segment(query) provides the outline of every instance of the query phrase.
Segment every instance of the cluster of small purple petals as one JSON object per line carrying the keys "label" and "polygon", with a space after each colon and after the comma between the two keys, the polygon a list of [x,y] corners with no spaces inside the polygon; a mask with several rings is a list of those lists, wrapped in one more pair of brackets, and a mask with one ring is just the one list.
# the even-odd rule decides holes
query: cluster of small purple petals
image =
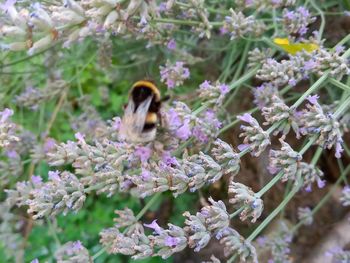
{"label": "cluster of small purple petals", "polygon": [[223,172],[223,174],[230,174],[232,177],[239,173],[240,167],[240,159],[239,154],[235,152],[231,146],[227,143],[218,138],[213,142],[213,148],[211,149],[211,153],[216,162],[220,165]]}
{"label": "cluster of small purple petals", "polygon": [[350,206],[350,188],[349,186],[345,186],[342,191],[342,197],[341,195],[340,200],[343,206]]}
{"label": "cluster of small purple petals", "polygon": [[61,174],[57,171],[54,172],[49,172],[49,182],[43,183],[40,187],[32,189],[30,199],[25,203],[29,206],[28,213],[33,213],[33,219],[38,219],[47,216],[54,216],[63,213],[64,215],[71,211],[77,212],[84,204],[86,197],[83,186],[75,175],[66,171],[61,173]]}
{"label": "cluster of small purple petals", "polygon": [[291,35],[295,35],[296,34],[300,36],[302,36],[306,34],[308,30],[308,25],[312,23],[316,20],[316,17],[312,17],[309,11],[304,7],[300,6],[295,11],[291,11],[286,9],[283,10],[283,21],[285,32],[286,32]]}
{"label": "cluster of small purple petals", "polygon": [[252,117],[250,113],[246,113],[244,114],[236,117],[240,120],[245,122],[249,124],[249,126],[247,125],[241,125],[241,127],[240,127],[243,132],[238,136],[240,137],[244,137],[243,144],[239,145],[238,148],[241,152],[242,151],[248,148],[250,149],[252,156],[258,157],[266,148],[267,146],[271,144],[269,136],[269,134],[261,128],[259,124],[256,119]]}
{"label": "cluster of small purple petals", "polygon": [[16,130],[16,126],[15,124],[11,122],[9,118],[13,115],[13,110],[6,108],[4,110],[0,112],[0,147],[6,147],[10,145],[12,141],[13,142],[19,141],[19,138],[15,135]]}
{"label": "cluster of small purple petals", "polygon": [[[165,259],[169,257],[173,254],[180,251],[184,250],[187,246],[187,239],[185,231],[181,227],[168,223],[168,229],[164,229],[158,226],[155,230],[153,235],[148,236],[153,245],[157,249],[157,253],[153,254],[156,256],[159,256]],[[144,226],[149,227],[148,224]]]}
{"label": "cluster of small purple petals", "polygon": [[301,176],[303,179],[303,185],[305,189],[308,193],[312,191],[312,189],[311,185],[315,183],[317,184],[318,188],[323,188],[325,185],[326,181],[322,179],[323,175],[323,172],[314,165],[303,162],[301,162],[299,168]]}
{"label": "cluster of small purple petals", "polygon": [[41,103],[48,101],[59,96],[67,87],[67,83],[63,80],[54,80],[56,81],[48,82],[45,87],[46,88],[38,89],[40,88],[35,88],[31,86],[28,86],[22,93],[15,97],[15,103],[20,106],[30,108],[34,110],[38,108]]}
{"label": "cluster of small purple petals", "polygon": [[9,184],[14,178],[19,178],[23,173],[23,168],[21,156],[14,150],[6,150],[5,153],[6,159],[2,160],[0,160],[0,184],[4,186]]}
{"label": "cluster of small purple petals", "polygon": [[235,230],[233,228],[227,227],[228,228],[224,228],[218,233],[217,237],[219,241],[223,246],[224,252],[225,257],[227,257],[235,255],[239,255],[240,261],[241,262],[249,262],[258,263],[257,255],[255,247],[248,241],[246,240]]}
{"label": "cluster of small purple petals", "polygon": [[174,64],[169,61],[167,61],[165,66],[160,66],[160,69],[161,81],[166,84],[166,86],[170,89],[172,89],[183,84],[185,80],[189,78],[190,76],[190,72],[188,68],[183,65],[186,63],[179,61],[175,62]]}
{"label": "cluster of small purple petals", "polygon": [[308,207],[299,207],[298,210],[298,219],[303,222],[304,225],[311,225],[313,222],[312,210]]}
{"label": "cluster of small purple petals", "polygon": [[289,144],[280,139],[281,144],[282,146],[280,150],[272,150],[270,151],[269,171],[273,174],[283,171],[282,181],[292,180],[297,182],[297,175],[299,167],[300,161],[302,160],[302,156],[297,152],[292,149]]}
{"label": "cluster of small purple petals", "polygon": [[37,163],[43,160],[46,160],[47,156],[48,153],[54,150],[56,143],[56,141],[52,138],[46,138],[45,137],[44,142],[36,144],[31,150],[30,155],[34,163]]}
{"label": "cluster of small purple petals", "polygon": [[209,105],[215,109],[216,108],[221,105],[225,97],[225,96],[230,90],[229,86],[225,84],[218,83],[218,82],[214,84],[209,81],[205,80],[199,87],[199,97],[205,100],[205,103]]}
{"label": "cluster of small purple petals", "polygon": [[335,157],[340,158],[343,151],[342,145],[343,141],[339,122],[335,118],[332,113],[325,113],[320,105],[317,101],[317,97],[313,96],[309,96],[308,99],[309,103],[305,106],[308,108],[303,111],[299,119],[300,130],[301,134],[306,135],[317,135],[316,143],[321,146],[328,149],[335,147]]}
{"label": "cluster of small purple petals", "polygon": [[[191,17],[199,19],[201,22],[197,28],[193,28],[193,30],[199,33],[199,37],[201,38],[205,37],[209,39],[211,36],[211,32],[212,26],[209,21],[209,13],[207,9],[206,10],[205,1],[203,0],[192,0],[187,2],[191,5],[191,7],[186,9],[187,10],[183,10],[183,14],[188,18],[192,18]],[[176,1],[170,0],[167,2],[174,2]]]}
{"label": "cluster of small purple petals", "polygon": [[91,262],[92,260],[87,249],[83,246],[81,242],[79,240],[77,241],[71,242],[71,241],[66,243],[59,248],[55,253],[55,259],[60,263],[69,262],[82,263]]}
{"label": "cluster of small purple petals", "polygon": [[265,83],[255,88],[254,89],[253,93],[254,97],[254,103],[259,109],[263,109],[265,107],[270,107],[272,104],[272,98],[275,94],[277,97],[278,93],[278,88],[274,85],[270,83]]}
{"label": "cluster of small purple petals", "polygon": [[288,133],[291,127],[293,129],[299,139],[299,130],[295,115],[295,111],[285,104],[283,100],[279,97],[277,95],[273,95],[271,99],[271,105],[262,108],[262,114],[267,122],[262,123],[265,125],[270,125],[277,122],[284,121],[274,132],[273,134],[276,135],[281,131],[283,140]]}
{"label": "cluster of small purple petals", "polygon": [[258,20],[256,20],[254,16],[250,16],[246,17],[241,11],[237,12],[231,8],[230,11],[230,16],[226,16],[224,22],[223,28],[223,32],[227,32],[230,36],[230,39],[233,40],[237,38],[251,36],[256,37],[260,35],[264,32],[265,28],[265,26],[263,22]]}
{"label": "cluster of small purple petals", "polygon": [[343,248],[339,247],[335,247],[325,252],[325,256],[329,258],[331,258],[331,262],[334,263],[345,263],[350,261],[350,251],[348,250],[344,250]]}
{"label": "cluster of small purple petals", "polygon": [[272,52],[272,50],[271,49],[267,49],[261,50],[257,48],[254,49],[248,52],[248,68],[254,68],[258,66],[268,59],[271,58]]}
{"label": "cluster of small purple petals", "polygon": [[260,216],[262,212],[264,207],[262,199],[255,194],[252,189],[243,184],[231,181],[229,185],[228,193],[234,196],[228,200],[229,202],[234,205],[235,208],[239,208],[244,207],[244,208],[240,214],[240,219],[244,222],[247,218],[251,218],[251,223],[255,223]]}

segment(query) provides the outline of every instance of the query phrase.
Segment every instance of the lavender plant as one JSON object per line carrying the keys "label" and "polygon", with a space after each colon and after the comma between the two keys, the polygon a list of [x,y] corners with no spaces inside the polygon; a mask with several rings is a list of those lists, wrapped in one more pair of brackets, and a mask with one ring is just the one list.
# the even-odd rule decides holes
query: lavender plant
{"label": "lavender plant", "polygon": [[[291,262],[291,257],[302,258],[289,247],[303,246],[298,243],[299,228],[318,224],[316,212],[324,206],[336,187],[344,186],[339,202],[345,207],[349,205],[349,188],[347,183],[349,147],[348,143],[350,99],[349,76],[350,34],[331,40],[325,15],[343,14],[348,1],[329,3],[312,1],[206,1],[74,0],[38,2],[7,0],[0,5],[0,58],[0,161],[1,183],[0,250],[6,260],[20,262],[91,262],[120,261],[120,255],[155,263],[154,258],[177,260],[193,250],[198,262],[264,262],[261,253],[268,250],[270,262]],[[123,116],[123,104],[130,102],[130,88],[134,79],[144,79],[159,87],[162,94],[170,95],[168,101],[159,100],[159,113],[150,106],[155,97],[150,98],[146,107],[152,114],[127,122]],[[154,121],[157,127],[154,140],[135,142],[129,137],[127,124],[143,130]],[[291,224],[263,237],[262,232],[279,215]],[[335,172],[336,182],[326,182],[331,165],[317,165],[321,157],[338,164],[340,175]],[[327,253],[335,260],[348,259],[346,248],[341,247]],[[315,195],[307,206],[299,204],[299,199],[307,199]],[[143,108],[139,106],[131,114],[141,116]],[[240,131],[233,126],[241,122]],[[272,192],[276,200],[265,195]],[[235,225],[237,215],[242,222]],[[112,220],[114,210],[117,217]]]}

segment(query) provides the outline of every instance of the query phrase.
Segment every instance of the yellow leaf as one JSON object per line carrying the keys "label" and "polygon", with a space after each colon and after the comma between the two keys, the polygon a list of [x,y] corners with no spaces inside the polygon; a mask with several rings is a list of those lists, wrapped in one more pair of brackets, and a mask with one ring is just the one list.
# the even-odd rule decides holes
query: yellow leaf
{"label": "yellow leaf", "polygon": [[290,43],[289,39],[287,38],[276,38],[272,41],[274,41],[274,43],[280,47],[285,51],[290,54],[294,55],[299,52],[303,50],[304,50],[307,52],[311,52],[315,50],[319,49],[319,47],[317,44],[311,43]]}

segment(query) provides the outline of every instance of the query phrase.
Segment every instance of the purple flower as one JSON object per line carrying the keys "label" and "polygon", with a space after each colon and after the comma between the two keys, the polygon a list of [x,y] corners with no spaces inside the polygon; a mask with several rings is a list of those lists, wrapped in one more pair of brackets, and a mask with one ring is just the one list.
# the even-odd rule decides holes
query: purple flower
{"label": "purple flower", "polygon": [[162,155],[162,161],[168,166],[172,165],[179,166],[179,164],[176,158],[177,157],[171,156],[171,155],[170,151],[164,151]]}
{"label": "purple flower", "polygon": [[148,161],[152,154],[152,150],[148,147],[146,147],[140,146],[136,148],[135,153],[134,151],[135,156],[139,157],[141,162],[143,163]]}
{"label": "purple flower", "polygon": [[176,43],[175,39],[171,39],[167,44],[167,48],[170,50],[172,50],[176,49]]}
{"label": "purple flower", "polygon": [[254,122],[254,120],[251,115],[250,113],[245,113],[242,115],[240,115],[236,117],[242,121],[246,122],[250,124]]}
{"label": "purple flower", "polygon": [[164,241],[164,244],[167,246],[172,247],[176,247],[179,243],[179,242],[178,238],[170,236],[167,236]]}
{"label": "purple flower", "polygon": [[77,139],[79,143],[84,144],[86,144],[84,137],[85,139],[85,135],[79,132],[75,134],[75,138]]}
{"label": "purple flower", "polygon": [[52,138],[47,138],[45,141],[44,145],[43,146],[44,152],[47,153],[54,149],[55,145],[56,145],[56,141]]}
{"label": "purple flower", "polygon": [[161,234],[163,229],[157,224],[157,219],[156,219],[154,220],[153,220],[151,224],[144,224],[145,227],[153,229],[155,232],[156,233],[159,235]]}
{"label": "purple flower", "polygon": [[120,129],[121,123],[121,118],[119,117],[114,117],[113,120],[112,128],[117,131]]}
{"label": "purple flower", "polygon": [[10,150],[6,152],[7,157],[11,159],[18,159],[20,157],[18,153],[14,150]]}
{"label": "purple flower", "polygon": [[32,183],[35,185],[39,185],[42,183],[42,179],[41,176],[38,176],[32,175],[31,178]]}
{"label": "purple flower", "polygon": [[39,260],[37,258],[33,260],[32,259],[31,263],[39,263]]}
{"label": "purple flower", "polygon": [[341,158],[342,153],[344,150],[341,144],[341,142],[337,142],[336,145],[335,153],[335,157],[339,159],[340,158]]}
{"label": "purple flower", "polygon": [[83,248],[82,244],[80,240],[73,242],[72,247],[72,248],[74,251],[78,251],[82,249]]}
{"label": "purple flower", "polygon": [[160,69],[161,81],[167,85],[169,89],[182,85],[184,80],[189,78],[190,74],[190,72],[188,68],[184,67],[184,62],[180,61],[179,61],[174,64],[171,64],[168,60],[165,66],[160,66]]}
{"label": "purple flower", "polygon": [[48,174],[49,179],[53,181],[61,181],[61,179],[59,175],[61,173],[57,170],[55,171],[49,171]]}
{"label": "purple flower", "polygon": [[318,65],[318,64],[315,60],[311,59],[309,60],[304,63],[304,67],[303,67],[305,71],[309,71],[317,67]]}
{"label": "purple flower", "polygon": [[183,140],[187,140],[191,135],[192,134],[191,129],[189,123],[190,125],[190,120],[188,119],[186,119],[181,127],[176,131],[176,135],[179,139]]}
{"label": "purple flower", "polygon": [[181,120],[178,114],[174,108],[170,108],[166,114],[166,115],[168,122],[171,127],[172,128],[176,129],[182,125]]}
{"label": "purple flower", "polygon": [[297,83],[295,79],[293,78],[292,78],[288,81],[288,85],[290,85],[292,87],[296,86]]}
{"label": "purple flower", "polygon": [[221,92],[221,94],[225,95],[226,94],[230,91],[229,86],[226,84],[220,84],[219,88]]}
{"label": "purple flower", "polygon": [[288,11],[286,12],[285,12],[283,16],[285,17],[283,18],[286,18],[290,20],[293,20],[295,16],[295,13],[292,11]]}
{"label": "purple flower", "polygon": [[216,129],[219,129],[222,125],[222,124],[217,117],[215,111],[214,111],[210,109],[205,112],[204,120],[208,123],[208,124]]}
{"label": "purple flower", "polygon": [[208,142],[208,136],[202,131],[201,127],[197,126],[196,125],[193,129],[192,133],[195,138],[196,136],[196,139],[202,143],[204,143]]}
{"label": "purple flower", "polygon": [[14,6],[16,2],[16,0],[7,0],[5,3],[0,5],[0,7],[5,13],[9,10],[8,9]]}
{"label": "purple flower", "polygon": [[210,81],[206,80],[201,84],[200,83],[199,88],[204,89],[208,89],[212,86],[211,85]]}
{"label": "purple flower", "polygon": [[345,49],[346,48],[342,45],[337,45],[335,48],[336,53],[342,53]]}
{"label": "purple flower", "polygon": [[243,151],[250,147],[250,145],[248,144],[240,144],[240,146],[239,144],[237,148],[240,149],[238,150],[242,152]]}
{"label": "purple flower", "polygon": [[317,180],[317,184],[318,188],[324,188],[326,184],[326,181],[324,180],[322,180],[318,178]]}
{"label": "purple flower", "polygon": [[142,169],[141,176],[141,178],[145,181],[149,181],[152,177],[150,171],[146,170],[147,169]]}
{"label": "purple flower", "polygon": [[1,112],[0,111],[1,120],[0,118],[0,123],[4,123],[9,117],[13,115],[13,110],[6,108]]}
{"label": "purple flower", "polygon": [[317,100],[319,99],[319,95],[316,94],[316,95],[311,96],[310,94],[307,98],[307,99],[310,103],[314,105],[317,104]]}

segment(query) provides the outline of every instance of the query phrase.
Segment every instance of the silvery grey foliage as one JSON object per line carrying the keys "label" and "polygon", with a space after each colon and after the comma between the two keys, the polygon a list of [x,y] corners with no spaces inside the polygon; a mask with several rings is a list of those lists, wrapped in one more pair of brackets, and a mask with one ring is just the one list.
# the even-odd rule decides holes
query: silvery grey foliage
{"label": "silvery grey foliage", "polygon": [[310,12],[304,7],[300,5],[295,11],[291,11],[286,9],[283,10],[283,23],[285,32],[292,35],[303,35],[307,33],[308,27],[308,26],[316,20],[316,17],[312,17]]}
{"label": "silvery grey foliage", "polygon": [[9,117],[13,115],[13,110],[7,108],[0,112],[0,147],[5,147],[9,146],[11,142],[14,142],[19,141],[19,138],[15,135],[16,125],[9,120]]}
{"label": "silvery grey foliage", "polygon": [[231,40],[242,37],[253,36],[251,37],[256,37],[260,35],[264,32],[265,28],[265,26],[263,22],[258,20],[256,20],[254,16],[250,16],[246,17],[243,13],[239,11],[237,12],[231,8],[229,11],[230,11],[230,16],[226,16],[224,22],[224,26],[223,24],[224,31],[229,33],[231,37]]}
{"label": "silvery grey foliage", "polygon": [[298,219],[303,222],[304,225],[311,225],[313,223],[313,219],[312,210],[308,207],[299,207],[298,210]]}
{"label": "silvery grey foliage", "polygon": [[342,191],[342,197],[341,195],[340,200],[343,206],[350,206],[350,188],[349,186],[345,186]]}
{"label": "silvery grey foliage", "polygon": [[58,263],[87,263],[92,262],[92,258],[90,256],[88,251],[82,244],[79,240],[78,241],[74,241],[74,242],[70,241],[61,246],[55,253],[55,257]]}
{"label": "silvery grey foliage", "polygon": [[150,242],[148,238],[144,233],[144,227],[138,223],[131,226],[125,232],[121,233],[118,227],[115,226],[101,231],[99,236],[101,236],[100,241],[107,251],[107,252],[111,254],[115,254],[120,253],[126,255],[132,255],[132,259],[140,259],[150,257],[153,253],[153,249]]}
{"label": "silvery grey foliage", "polygon": [[15,97],[15,103],[20,106],[23,107],[27,107],[33,109],[37,109],[41,103],[42,103],[57,97],[67,88],[67,83],[63,80],[57,80],[53,81],[49,81],[47,82],[45,87],[41,89],[32,87],[33,86],[28,86],[22,93]]}
{"label": "silvery grey foliage", "polygon": [[229,185],[228,193],[234,196],[229,199],[229,203],[234,204],[234,207],[239,209],[240,207],[244,208],[240,214],[240,219],[244,222],[247,218],[251,218],[251,223],[255,223],[258,218],[260,217],[264,207],[262,199],[255,194],[252,189],[243,184],[231,181]]}
{"label": "silvery grey foliage", "polygon": [[242,151],[247,148],[251,149],[251,154],[256,157],[257,157],[265,150],[267,146],[271,144],[269,136],[269,134],[261,128],[259,124],[256,119],[252,117],[250,113],[246,113],[240,116],[237,116],[237,118],[249,124],[249,126],[243,125],[240,127],[243,132],[238,136],[240,137],[244,137],[243,144],[244,145],[239,145],[238,148]]}
{"label": "silvery grey foliage", "polygon": [[222,170],[223,170],[223,174],[231,174],[231,176],[234,176],[239,172],[240,168],[240,159],[239,154],[235,152],[233,148],[227,143],[218,138],[213,142],[213,148],[211,149],[211,153],[216,162],[220,165]]}
{"label": "silvery grey foliage", "polygon": [[70,211],[77,212],[83,205],[86,198],[84,191],[84,187],[76,176],[69,172],[65,171],[60,174],[58,171],[49,173],[49,181],[45,183],[39,188],[35,188],[30,192],[30,196],[26,203],[29,207],[28,212],[33,214],[33,219],[41,218],[44,216],[54,216],[60,213],[66,214]]}
{"label": "silvery grey foliage", "polygon": [[317,101],[317,95],[313,96],[309,96],[308,99],[310,103],[306,104],[307,109],[303,110],[299,118],[300,132],[304,135],[316,135],[317,137],[316,144],[328,149],[335,147],[335,157],[340,158],[343,151],[342,145],[343,141],[342,136],[340,129],[340,124],[331,112],[325,113],[322,108]]}
{"label": "silvery grey foliage", "polygon": [[285,104],[285,103],[281,98],[274,94],[271,99],[271,104],[262,108],[262,114],[267,122],[262,123],[265,125],[270,125],[278,122],[283,121],[274,132],[273,134],[276,135],[281,132],[282,134],[282,139],[284,139],[289,132],[292,127],[297,136],[298,139],[299,135],[299,130],[298,125],[296,120],[295,111]]}
{"label": "silvery grey foliage", "polygon": [[237,254],[239,255],[240,261],[241,262],[252,262],[257,263],[258,261],[255,247],[248,241],[243,238],[237,231],[229,227],[223,229],[218,233],[217,237],[220,241],[219,242],[223,245],[224,249],[224,253],[225,257],[231,256]]}
{"label": "silvery grey foliage", "polygon": [[272,50],[271,49],[267,49],[261,50],[258,48],[256,48],[248,52],[248,68],[253,68],[259,66],[265,61],[270,58],[271,58],[272,54]]}
{"label": "silvery grey foliage", "polygon": [[269,168],[270,172],[274,174],[283,171],[282,181],[293,180],[297,184],[297,175],[299,167],[300,162],[302,159],[302,155],[292,149],[289,144],[280,139],[280,142],[282,146],[280,150],[270,150],[270,159]]}

